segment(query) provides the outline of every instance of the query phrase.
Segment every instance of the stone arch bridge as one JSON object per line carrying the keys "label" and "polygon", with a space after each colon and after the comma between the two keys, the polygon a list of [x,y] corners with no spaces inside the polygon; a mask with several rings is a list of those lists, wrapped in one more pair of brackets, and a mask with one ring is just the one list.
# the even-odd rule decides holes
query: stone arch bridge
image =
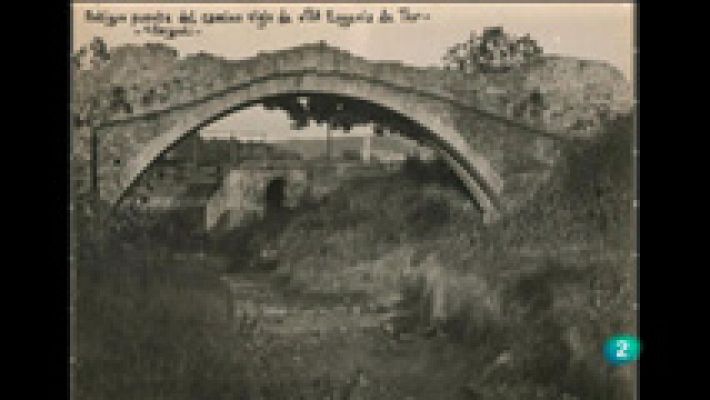
{"label": "stone arch bridge", "polygon": [[513,93],[483,77],[471,78],[460,73],[432,68],[417,68],[400,64],[369,61],[321,42],[275,52],[260,54],[250,59],[229,61],[203,54],[192,56],[192,68],[178,62],[157,86],[169,92],[158,104],[144,105],[136,103],[129,113],[119,114],[92,128],[92,184],[100,199],[112,205],[118,204],[137,179],[164,152],[184,137],[226,115],[268,97],[296,93],[321,93],[362,100],[386,109],[422,128],[437,145],[444,158],[461,180],[484,213],[484,217],[488,222],[523,203],[545,179],[558,156],[558,141],[573,134],[544,102],[530,102],[532,94],[523,90]]}

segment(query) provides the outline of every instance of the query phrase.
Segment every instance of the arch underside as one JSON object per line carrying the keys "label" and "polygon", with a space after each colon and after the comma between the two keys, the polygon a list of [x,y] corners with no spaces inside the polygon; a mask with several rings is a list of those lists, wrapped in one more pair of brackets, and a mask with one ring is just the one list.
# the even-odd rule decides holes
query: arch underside
{"label": "arch underside", "polygon": [[137,144],[135,152],[116,173],[118,183],[115,188],[102,188],[102,198],[116,207],[145,170],[167,150],[187,135],[194,133],[213,122],[263,99],[283,95],[327,94],[346,97],[369,102],[405,117],[431,136],[440,148],[446,161],[473,197],[484,213],[484,218],[493,219],[499,215],[499,195],[502,189],[502,181],[487,159],[472,148],[454,126],[450,112],[451,105],[441,101],[372,82],[340,76],[320,76],[314,73],[297,76],[281,77],[259,81],[205,100],[192,106],[173,110],[155,118],[162,119],[153,137],[147,142]]}

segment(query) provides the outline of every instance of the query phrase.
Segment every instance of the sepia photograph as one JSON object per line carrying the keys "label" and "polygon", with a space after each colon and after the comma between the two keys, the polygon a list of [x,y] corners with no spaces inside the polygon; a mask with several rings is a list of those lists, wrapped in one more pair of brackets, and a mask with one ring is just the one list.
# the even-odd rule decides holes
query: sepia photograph
{"label": "sepia photograph", "polygon": [[629,2],[563,3],[284,3],[92,2],[71,2],[70,95],[70,398],[78,400],[289,400],[635,400],[639,357],[638,320],[636,57],[635,3]]}

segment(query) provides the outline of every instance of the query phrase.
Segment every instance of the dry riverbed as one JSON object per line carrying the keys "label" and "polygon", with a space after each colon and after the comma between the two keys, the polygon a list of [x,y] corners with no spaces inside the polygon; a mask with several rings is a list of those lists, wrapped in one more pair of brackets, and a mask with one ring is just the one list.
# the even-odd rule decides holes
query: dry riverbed
{"label": "dry riverbed", "polygon": [[233,329],[242,333],[248,332],[252,340],[249,346],[250,372],[257,380],[271,383],[262,388],[264,398],[269,398],[270,388],[280,393],[291,384],[303,398],[314,399],[462,399],[470,398],[463,385],[477,373],[469,367],[481,362],[470,351],[441,337],[430,337],[418,331],[400,332],[395,321],[402,313],[395,304],[373,304],[364,299],[353,300],[345,296],[327,298],[314,295],[285,292],[265,274],[234,273],[221,277],[232,296],[232,307],[225,294],[225,311],[229,310]]}

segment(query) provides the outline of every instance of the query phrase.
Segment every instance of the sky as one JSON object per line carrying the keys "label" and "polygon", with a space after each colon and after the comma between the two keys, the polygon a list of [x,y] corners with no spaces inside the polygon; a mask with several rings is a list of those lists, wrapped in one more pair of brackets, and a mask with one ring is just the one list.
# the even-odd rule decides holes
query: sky
{"label": "sky", "polygon": [[[417,66],[439,66],[441,57],[447,47],[467,39],[470,31],[481,32],[485,26],[503,26],[506,32],[518,35],[529,33],[543,48],[545,53],[605,61],[618,68],[629,80],[633,81],[633,6],[629,4],[590,3],[584,4],[374,4],[161,4],[107,4],[84,3],[73,5],[73,47],[77,48],[87,43],[93,36],[101,36],[110,47],[131,43],[161,42],[176,48],[182,56],[203,51],[235,60],[254,56],[261,51],[271,51],[324,40],[333,45],[374,61],[394,60]],[[350,14],[368,11],[377,16],[383,8],[395,14],[400,7],[409,7],[411,11],[429,14],[429,19],[410,23],[376,24],[353,24],[348,29],[324,22],[305,24],[269,24],[263,30],[250,23],[199,25],[200,34],[170,40],[135,32],[136,28],[129,23],[108,27],[98,23],[90,23],[85,20],[85,12],[89,10],[117,14],[152,13],[160,11],[176,16],[182,11],[193,10],[198,16],[206,12],[246,13],[256,10],[267,10],[277,15],[282,7],[295,18],[307,7],[320,9],[323,14],[330,9],[337,13]],[[233,114],[205,129],[215,132],[237,129],[244,132],[279,132],[291,126],[282,112],[270,112],[256,108]],[[322,135],[326,131],[322,129],[305,129],[300,135]]]}

